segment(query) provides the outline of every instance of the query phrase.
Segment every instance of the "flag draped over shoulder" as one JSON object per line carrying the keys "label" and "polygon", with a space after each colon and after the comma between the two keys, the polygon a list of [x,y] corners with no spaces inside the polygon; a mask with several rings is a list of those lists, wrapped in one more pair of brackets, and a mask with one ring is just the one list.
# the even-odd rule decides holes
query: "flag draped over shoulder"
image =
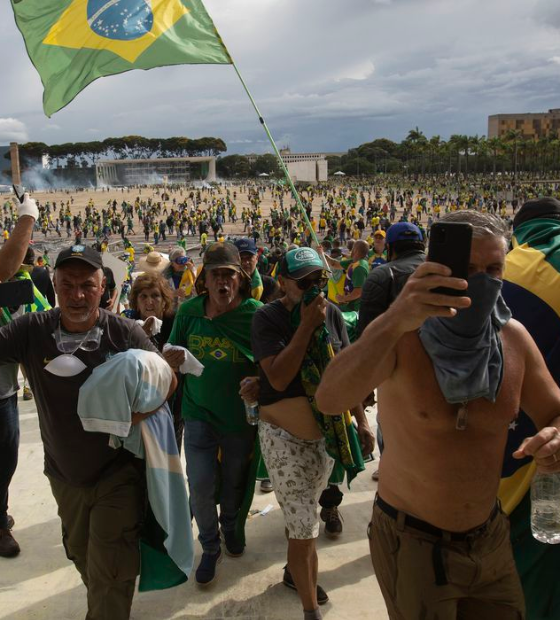
{"label": "flag draped over shoulder", "polygon": [[[537,344],[555,381],[560,385],[560,221],[542,218],[536,218],[523,223],[516,229],[513,239],[513,249],[507,256],[504,276],[503,295],[515,318],[525,326]],[[535,434],[537,430],[531,420],[523,411],[510,425],[499,496],[506,513],[510,514],[528,491],[535,469],[531,459],[514,459],[510,456],[524,438]]]}
{"label": "flag draped over shoulder", "polygon": [[135,69],[149,69],[161,66],[181,64],[231,64],[232,60],[201,0],[48,0],[11,0],[17,25],[23,36],[29,57],[39,73],[44,86],[43,106],[47,117],[64,107],[90,83],[100,77],[116,74]]}
{"label": "flag draped over shoulder", "polygon": [[[504,277],[503,295],[515,318],[525,326],[535,341],[544,358],[548,368],[555,381],[560,385],[560,221],[546,218],[535,218],[522,223],[516,228],[513,239],[513,249],[507,256]],[[546,620],[560,617],[560,591],[557,586],[560,579],[560,549],[558,545],[546,545],[535,540],[530,533],[530,484],[536,468],[531,458],[513,459],[511,455],[526,437],[534,435],[537,430],[526,412],[520,411],[518,418],[511,423],[509,429],[499,493],[503,508],[509,516],[515,561],[522,582],[527,608],[527,618]]]}

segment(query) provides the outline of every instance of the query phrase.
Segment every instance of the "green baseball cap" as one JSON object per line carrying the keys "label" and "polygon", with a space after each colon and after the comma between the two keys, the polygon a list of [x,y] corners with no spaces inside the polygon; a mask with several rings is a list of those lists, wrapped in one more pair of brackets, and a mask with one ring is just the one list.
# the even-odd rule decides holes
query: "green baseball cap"
{"label": "green baseball cap", "polygon": [[314,249],[306,247],[289,250],[285,255],[280,268],[280,274],[288,277],[292,279],[298,280],[305,277],[311,273],[325,269],[324,264],[319,255]]}

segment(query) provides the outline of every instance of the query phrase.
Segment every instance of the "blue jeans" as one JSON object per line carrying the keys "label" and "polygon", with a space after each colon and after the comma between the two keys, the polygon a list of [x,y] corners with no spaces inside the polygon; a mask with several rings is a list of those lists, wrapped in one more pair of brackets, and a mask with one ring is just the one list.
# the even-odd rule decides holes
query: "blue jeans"
{"label": "blue jeans", "polygon": [[[185,420],[185,453],[190,496],[191,508],[199,530],[199,540],[205,553],[216,554],[220,548],[219,522],[223,531],[231,532],[235,530],[236,519],[244,496],[251,455],[254,448],[256,427],[248,427],[245,432],[224,434],[208,422],[196,420]],[[217,502],[220,506],[220,516],[218,520]],[[220,449],[220,462],[218,462],[218,453]]]}
{"label": "blue jeans", "polygon": [[6,529],[7,525],[8,495],[8,488],[17,466],[19,442],[19,423],[17,393],[12,396],[0,401],[0,529]]}

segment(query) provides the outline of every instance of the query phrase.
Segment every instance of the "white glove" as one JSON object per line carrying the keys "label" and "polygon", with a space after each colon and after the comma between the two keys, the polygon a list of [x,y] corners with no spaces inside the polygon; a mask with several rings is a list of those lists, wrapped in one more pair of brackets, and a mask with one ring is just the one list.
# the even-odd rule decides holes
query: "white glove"
{"label": "white glove", "polygon": [[30,198],[28,193],[26,191],[22,204],[17,201],[18,211],[18,217],[27,216],[31,216],[36,222],[39,217],[39,212],[36,201],[34,199]]}

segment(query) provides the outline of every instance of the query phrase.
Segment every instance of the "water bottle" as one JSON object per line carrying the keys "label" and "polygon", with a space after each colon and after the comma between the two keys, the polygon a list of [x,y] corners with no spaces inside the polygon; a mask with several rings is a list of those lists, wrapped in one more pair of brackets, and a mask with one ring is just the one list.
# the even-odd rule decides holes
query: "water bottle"
{"label": "water bottle", "polygon": [[259,415],[259,409],[258,402],[250,402],[244,401],[247,424],[254,426],[258,425]]}
{"label": "water bottle", "polygon": [[531,527],[534,538],[541,542],[551,544],[560,544],[560,473],[553,473],[549,474],[537,473],[532,481],[531,490]]}

